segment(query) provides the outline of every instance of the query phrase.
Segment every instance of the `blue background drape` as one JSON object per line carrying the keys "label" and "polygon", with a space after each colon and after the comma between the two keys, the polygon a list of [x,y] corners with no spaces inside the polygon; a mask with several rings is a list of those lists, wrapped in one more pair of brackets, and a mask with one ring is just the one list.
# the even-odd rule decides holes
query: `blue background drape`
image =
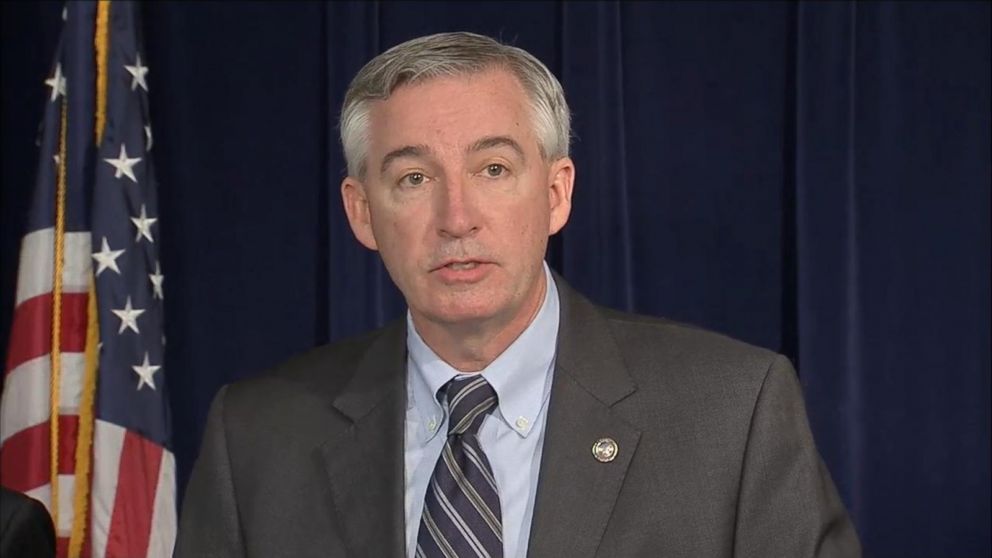
{"label": "blue background drape", "polygon": [[[572,221],[552,242],[548,259],[577,288],[599,303],[698,324],[788,354],[798,366],[818,446],[856,523],[869,557],[987,556],[990,551],[990,3],[606,3],[602,2],[156,3],[143,5],[156,166],[159,176],[161,258],[166,279],[166,377],[171,396],[180,484],[189,476],[209,402],[221,384],[259,373],[290,355],[376,326],[402,313],[404,305],[377,258],[354,242],[340,206],[338,187],[344,168],[336,131],[337,112],[349,79],[375,53],[414,36],[448,30],[480,31],[523,47],[545,61],[564,83],[574,116],[577,180]],[[3,153],[0,342],[6,353],[18,251],[36,166],[36,136],[61,8],[57,3],[3,3]]]}

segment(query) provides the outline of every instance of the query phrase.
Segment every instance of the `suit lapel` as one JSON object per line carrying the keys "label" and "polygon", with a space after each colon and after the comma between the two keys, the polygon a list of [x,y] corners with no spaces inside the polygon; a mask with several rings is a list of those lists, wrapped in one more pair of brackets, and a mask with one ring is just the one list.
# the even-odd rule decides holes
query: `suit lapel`
{"label": "suit lapel", "polygon": [[[556,275],[561,302],[561,315],[555,373],[552,387],[546,434],[529,546],[529,556],[595,556],[632,458],[641,434],[613,412],[612,406],[636,390],[603,318],[591,304],[573,291]],[[597,460],[592,451],[593,443],[602,438],[611,438],[616,444],[618,452],[613,460],[605,463]]]}
{"label": "suit lapel", "polygon": [[337,531],[341,534],[352,556],[401,556],[405,554],[404,466],[403,450],[406,397],[405,377],[406,373],[405,322],[400,320],[387,328],[367,349],[350,382],[334,401],[334,407],[353,421],[349,428],[337,430],[316,449],[316,457],[330,485],[330,503],[337,516]]}

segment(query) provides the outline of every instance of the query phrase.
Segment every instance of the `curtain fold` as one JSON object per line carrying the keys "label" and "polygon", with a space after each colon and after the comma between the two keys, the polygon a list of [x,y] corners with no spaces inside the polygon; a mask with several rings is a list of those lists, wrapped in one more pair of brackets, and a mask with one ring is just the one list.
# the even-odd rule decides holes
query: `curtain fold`
{"label": "curtain fold", "polygon": [[988,9],[976,14],[968,4],[810,3],[800,4],[798,41],[797,194],[799,359],[803,384],[818,444],[872,554],[895,556],[977,556],[988,552],[989,486],[989,315],[989,151]]}
{"label": "curtain fold", "polygon": [[601,303],[629,311],[634,309],[634,256],[630,214],[632,201],[626,159],[626,118],[623,94],[625,90],[623,44],[623,6],[618,3],[563,3],[561,18],[562,35],[560,79],[568,91],[581,91],[585,94],[570,96],[570,108],[574,116],[573,159],[584,162],[577,169],[577,180],[571,221],[580,226],[566,226],[557,245],[560,255],[552,260],[564,274],[587,292],[594,293]]}
{"label": "curtain fold", "polygon": [[[329,176],[326,214],[329,224],[324,240],[329,256],[323,263],[328,279],[327,297],[324,309],[329,322],[329,338],[340,339],[374,329],[402,313],[402,298],[392,284],[378,255],[364,248],[355,241],[343,209],[340,194],[340,183],[346,174],[346,165],[341,149],[338,118],[348,84],[365,62],[393,44],[384,45],[381,41],[381,5],[377,2],[342,2],[325,4],[328,35],[324,49],[327,53],[329,93],[328,127],[330,138],[327,144],[327,159],[329,163]],[[341,29],[351,30],[346,34],[340,34]]]}
{"label": "curtain fold", "polygon": [[860,341],[857,225],[858,219],[855,130],[855,96],[857,77],[855,60],[857,11],[853,3],[808,3],[799,3],[797,42],[796,193],[798,363],[820,452],[831,458],[833,476],[855,517],[860,516],[861,487],[858,483],[861,411],[858,402],[858,379],[862,371],[858,347]]}

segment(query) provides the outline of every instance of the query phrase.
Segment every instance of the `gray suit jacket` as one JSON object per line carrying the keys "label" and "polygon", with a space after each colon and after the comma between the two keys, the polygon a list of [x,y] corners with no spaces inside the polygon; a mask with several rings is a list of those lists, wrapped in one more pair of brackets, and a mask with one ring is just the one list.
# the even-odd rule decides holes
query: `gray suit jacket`
{"label": "gray suit jacket", "polygon": [[[795,373],[786,358],[712,333],[661,320],[624,314],[594,306],[556,277],[561,299],[561,327],[529,551],[531,557],[752,557],[860,556],[858,538],[814,445]],[[307,556],[400,557],[404,555],[404,425],[406,402],[405,320],[362,337],[318,349],[281,366],[274,374],[227,386],[218,393],[209,415],[201,453],[189,483],[180,520],[176,556]],[[612,462],[597,462],[591,449],[597,438],[614,438],[620,450]]]}

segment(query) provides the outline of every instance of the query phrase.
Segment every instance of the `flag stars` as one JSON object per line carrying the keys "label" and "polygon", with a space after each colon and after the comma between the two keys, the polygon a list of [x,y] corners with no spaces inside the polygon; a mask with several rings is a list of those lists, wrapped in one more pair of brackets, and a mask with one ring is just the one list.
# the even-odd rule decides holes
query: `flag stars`
{"label": "flag stars", "polygon": [[[155,273],[148,275],[153,287],[153,297],[160,300],[164,299],[163,287],[164,275],[161,274],[159,262],[156,262]],[[164,344],[164,335],[163,337],[163,346]]]}
{"label": "flag stars", "polygon": [[137,318],[146,311],[143,309],[133,309],[130,296],[127,296],[125,308],[120,310],[112,309],[112,311],[121,321],[118,334],[122,334],[126,329],[130,329],[140,334],[137,324]]}
{"label": "flag stars", "polygon": [[125,70],[132,75],[131,88],[133,92],[139,86],[147,92],[148,88],[145,78],[149,70],[148,66],[143,66],[140,57],[140,53],[136,53],[136,61],[134,65],[124,65]]}
{"label": "flag stars", "polygon": [[55,102],[59,95],[65,96],[66,92],[66,79],[62,73],[61,64],[57,63],[54,75],[50,79],[45,80],[45,84],[52,88],[50,98],[50,102]]}
{"label": "flag stars", "polygon": [[128,158],[126,150],[126,145],[122,143],[121,146],[119,158],[115,159],[109,158],[104,158],[104,161],[108,163],[116,169],[114,177],[119,179],[123,176],[127,176],[132,182],[138,183],[132,167],[143,159],[139,157],[133,158]]}
{"label": "flag stars", "polygon": [[135,218],[131,218],[131,220],[137,228],[137,234],[134,240],[139,243],[144,236],[150,243],[155,243],[151,233],[151,225],[157,222],[157,218],[148,218],[146,214],[146,207],[142,203],[140,216]]}
{"label": "flag stars", "polygon": [[132,368],[139,378],[139,382],[136,389],[139,390],[145,385],[149,386],[154,391],[156,388],[154,381],[154,373],[160,369],[161,365],[150,365],[148,352],[145,352],[143,364],[132,366]]}
{"label": "flag stars", "polygon": [[152,130],[150,125],[143,126],[144,130],[146,139],[146,152],[151,151],[153,143]]}
{"label": "flag stars", "polygon": [[91,255],[98,264],[98,268],[95,275],[98,276],[106,269],[110,269],[119,275],[121,272],[117,264],[116,259],[122,255],[125,250],[111,250],[106,237],[103,237],[101,251]]}

